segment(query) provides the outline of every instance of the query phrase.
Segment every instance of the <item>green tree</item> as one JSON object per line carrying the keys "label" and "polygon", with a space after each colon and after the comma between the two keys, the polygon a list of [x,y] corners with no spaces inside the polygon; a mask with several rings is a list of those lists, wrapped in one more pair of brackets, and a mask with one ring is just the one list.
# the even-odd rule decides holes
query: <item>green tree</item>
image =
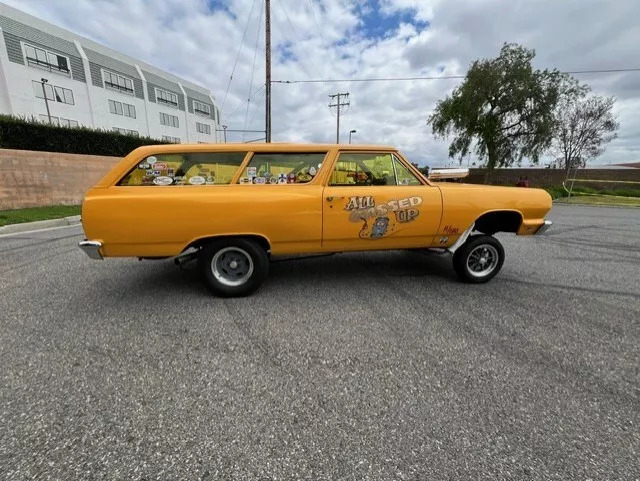
{"label": "green tree", "polygon": [[473,149],[481,160],[486,160],[486,168],[491,169],[497,166],[508,166],[527,157],[536,164],[541,154],[549,148],[554,135],[554,112],[559,99],[567,89],[575,88],[577,83],[557,70],[535,70],[530,63],[535,56],[534,51],[515,44],[504,44],[498,58],[477,60],[473,62],[463,82],[447,97],[439,102],[428,120],[436,137],[443,138],[454,136],[449,148],[449,157],[464,157]]}
{"label": "green tree", "polygon": [[582,87],[572,95],[563,96],[556,109],[555,132],[551,150],[556,156],[558,166],[565,169],[568,174],[571,169],[585,166],[588,161],[595,158],[603,153],[607,143],[616,138],[619,124],[613,112],[615,101],[613,97],[588,96],[589,91],[588,87]]}

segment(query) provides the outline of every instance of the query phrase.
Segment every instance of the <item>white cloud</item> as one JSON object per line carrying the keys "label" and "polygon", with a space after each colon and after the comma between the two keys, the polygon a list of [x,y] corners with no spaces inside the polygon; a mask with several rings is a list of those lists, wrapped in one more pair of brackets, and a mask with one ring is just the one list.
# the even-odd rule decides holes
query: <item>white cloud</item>
{"label": "white cloud", "polygon": [[[376,5],[362,0],[272,0],[273,59],[273,79],[280,80],[319,78],[391,77],[439,75],[463,74],[473,58],[496,56],[503,42],[516,42],[537,50],[536,66],[572,70],[637,67],[637,45],[640,40],[640,3],[635,0],[576,0],[568,1],[458,0],[380,0],[381,15],[387,19],[402,14],[402,19],[383,38],[365,38],[362,33],[363,15]],[[252,92],[264,85],[263,27],[258,21],[262,0],[212,0],[53,0],[3,0],[10,5],[208,87],[222,104],[252,3],[255,7],[224,106],[223,120],[231,129],[264,128],[263,89],[253,97],[247,114],[245,102],[249,94],[256,39],[258,44]],[[447,162],[447,143],[433,138],[424,122],[436,103],[460,82],[453,80],[324,84],[273,84],[273,140],[278,141],[302,141],[331,142],[335,140],[335,119],[328,107],[330,93],[350,91],[351,108],[342,119],[342,141],[351,129],[357,130],[353,141],[396,145],[414,161],[432,164]],[[640,156],[640,128],[637,124],[640,101],[640,73],[580,76],[599,95],[616,95],[621,130],[599,162],[637,161]],[[420,30],[405,19],[408,11],[429,26]],[[247,140],[260,135],[247,133]],[[242,141],[242,135],[228,138]],[[223,3],[225,8],[209,8]]]}

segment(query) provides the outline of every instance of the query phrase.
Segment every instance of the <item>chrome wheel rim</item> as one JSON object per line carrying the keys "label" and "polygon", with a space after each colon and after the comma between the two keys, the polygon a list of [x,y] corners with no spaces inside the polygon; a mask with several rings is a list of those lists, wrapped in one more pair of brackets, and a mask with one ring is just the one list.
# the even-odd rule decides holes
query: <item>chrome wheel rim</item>
{"label": "chrome wheel rim", "polygon": [[254,269],[253,261],[250,255],[244,250],[238,247],[226,247],[216,252],[211,261],[211,267],[213,275],[217,281],[226,286],[234,287],[242,285],[248,281],[252,274]]}
{"label": "chrome wheel rim", "polygon": [[483,244],[474,248],[469,254],[467,258],[467,269],[470,275],[480,278],[485,277],[492,273],[497,267],[499,260],[499,255],[497,250],[494,246],[487,244]]}

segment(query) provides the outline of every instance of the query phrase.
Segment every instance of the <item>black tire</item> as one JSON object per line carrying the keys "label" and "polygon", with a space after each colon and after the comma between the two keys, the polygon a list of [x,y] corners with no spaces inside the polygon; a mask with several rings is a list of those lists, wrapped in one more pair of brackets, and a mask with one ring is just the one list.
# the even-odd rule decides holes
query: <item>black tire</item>
{"label": "black tire", "polygon": [[263,247],[253,240],[240,238],[223,238],[209,243],[201,250],[198,259],[198,267],[205,282],[214,294],[223,297],[240,297],[252,294],[261,286],[266,279],[269,267],[269,259],[267,253]]}
{"label": "black tire", "polygon": [[484,283],[489,281],[501,270],[505,257],[504,250],[500,242],[492,236],[484,235],[475,235],[470,237],[461,247],[456,250],[453,256],[453,266],[454,270],[460,279],[469,283]]}

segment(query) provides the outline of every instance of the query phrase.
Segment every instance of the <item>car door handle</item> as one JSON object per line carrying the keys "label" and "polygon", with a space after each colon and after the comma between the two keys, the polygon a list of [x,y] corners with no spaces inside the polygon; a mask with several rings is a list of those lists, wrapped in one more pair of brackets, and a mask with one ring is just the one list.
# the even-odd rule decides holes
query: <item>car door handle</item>
{"label": "car door handle", "polygon": [[328,202],[332,202],[333,200],[337,200],[344,199],[344,196],[338,196],[340,197],[333,196],[330,196],[326,197],[326,199]]}

